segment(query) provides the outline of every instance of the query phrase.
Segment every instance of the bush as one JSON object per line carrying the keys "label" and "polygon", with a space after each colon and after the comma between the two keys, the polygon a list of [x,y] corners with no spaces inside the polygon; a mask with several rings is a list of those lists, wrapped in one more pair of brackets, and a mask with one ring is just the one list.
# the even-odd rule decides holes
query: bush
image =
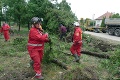
{"label": "bush", "polygon": [[113,78],[118,77],[116,78],[120,78],[120,76],[116,76],[119,75],[120,75],[120,49],[119,51],[120,48],[118,48],[112,53],[115,54],[111,56],[110,60],[108,60],[105,62],[102,63],[105,65],[102,65],[108,69],[108,71],[113,75],[111,77]]}

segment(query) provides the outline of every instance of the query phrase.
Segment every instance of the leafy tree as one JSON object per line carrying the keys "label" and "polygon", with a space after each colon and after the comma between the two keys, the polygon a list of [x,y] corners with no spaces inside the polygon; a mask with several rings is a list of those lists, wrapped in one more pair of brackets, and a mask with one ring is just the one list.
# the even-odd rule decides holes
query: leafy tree
{"label": "leafy tree", "polygon": [[120,14],[118,13],[114,14],[110,17],[113,18],[120,18]]}
{"label": "leafy tree", "polygon": [[[27,2],[26,2],[23,0],[4,0],[4,7],[8,8],[7,9],[7,21],[13,21],[17,23],[18,23],[19,27],[19,32],[20,30],[20,25],[23,25],[28,24],[28,28],[29,28],[29,24],[32,17],[36,16],[37,17],[43,18],[44,20],[43,24],[42,25],[44,29],[48,29],[52,31],[56,32],[56,28],[57,29],[59,24],[61,23],[67,26],[71,26],[72,23],[76,20],[77,20],[77,18],[73,12],[71,11],[70,4],[67,3],[66,0],[62,0],[62,2],[60,3],[58,3],[57,0],[55,0],[56,2],[54,3],[51,2],[51,0],[30,0]],[[14,5],[13,3],[14,1]]]}
{"label": "leafy tree", "polygon": [[101,27],[106,27],[105,22],[105,18],[102,19]]}
{"label": "leafy tree", "polygon": [[[8,18],[13,17],[14,22],[17,22],[19,27],[18,31],[19,30],[20,32],[20,26],[21,22],[23,19],[23,17],[25,13],[26,8],[25,5],[26,7],[26,2],[23,0],[5,0],[4,2],[4,6],[7,7],[7,14],[9,15],[6,15],[10,17]],[[13,3],[14,1],[14,5]]]}
{"label": "leafy tree", "polygon": [[1,26],[2,14],[2,0],[0,2],[0,26]]}
{"label": "leafy tree", "polygon": [[85,26],[89,26],[90,24],[90,20],[91,19],[87,18],[85,20]]}
{"label": "leafy tree", "polygon": [[81,17],[80,22],[81,26],[84,26],[84,19],[82,18]]}
{"label": "leafy tree", "polygon": [[66,0],[62,0],[62,1],[59,5],[59,10],[66,11],[70,11],[71,9],[72,8],[68,5],[71,5],[67,3]]}
{"label": "leafy tree", "polygon": [[[46,15],[45,19],[48,21],[46,26],[48,26],[48,28],[51,32],[51,30],[54,32],[56,32],[58,28],[58,25],[61,24],[65,25],[69,28],[73,27],[71,25],[76,19],[77,21],[77,19],[74,14],[73,12],[72,14],[71,8],[67,8],[70,7],[68,3],[64,0],[59,4],[56,2],[56,4],[54,4],[54,8],[49,8],[48,13]],[[71,27],[68,27],[69,26]]]}

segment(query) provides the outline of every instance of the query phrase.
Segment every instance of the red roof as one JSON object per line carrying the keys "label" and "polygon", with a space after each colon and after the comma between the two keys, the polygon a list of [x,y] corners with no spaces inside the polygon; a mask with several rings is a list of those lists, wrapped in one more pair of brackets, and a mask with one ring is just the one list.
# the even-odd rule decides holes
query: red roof
{"label": "red roof", "polygon": [[113,15],[113,13],[107,12],[106,13],[95,19],[98,20],[102,20],[104,18],[108,18]]}

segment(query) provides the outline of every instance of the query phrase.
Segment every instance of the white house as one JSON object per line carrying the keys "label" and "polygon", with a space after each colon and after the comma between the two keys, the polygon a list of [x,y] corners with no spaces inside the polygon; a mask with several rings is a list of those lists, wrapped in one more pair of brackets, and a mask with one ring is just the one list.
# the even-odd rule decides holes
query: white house
{"label": "white house", "polygon": [[106,13],[95,19],[95,26],[101,26],[102,20],[104,18],[108,18],[113,15],[113,13],[107,12]]}

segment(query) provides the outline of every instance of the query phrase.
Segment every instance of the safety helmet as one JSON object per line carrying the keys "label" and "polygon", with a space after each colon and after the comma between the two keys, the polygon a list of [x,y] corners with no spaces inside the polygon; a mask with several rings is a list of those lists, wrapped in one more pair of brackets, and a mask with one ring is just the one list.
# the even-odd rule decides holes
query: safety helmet
{"label": "safety helmet", "polygon": [[62,24],[59,25],[60,27],[64,25]]}
{"label": "safety helmet", "polygon": [[33,17],[31,20],[31,23],[34,24],[41,23],[41,19],[37,17]]}
{"label": "safety helmet", "polygon": [[76,23],[75,21],[74,26],[80,26],[80,25],[77,21]]}

